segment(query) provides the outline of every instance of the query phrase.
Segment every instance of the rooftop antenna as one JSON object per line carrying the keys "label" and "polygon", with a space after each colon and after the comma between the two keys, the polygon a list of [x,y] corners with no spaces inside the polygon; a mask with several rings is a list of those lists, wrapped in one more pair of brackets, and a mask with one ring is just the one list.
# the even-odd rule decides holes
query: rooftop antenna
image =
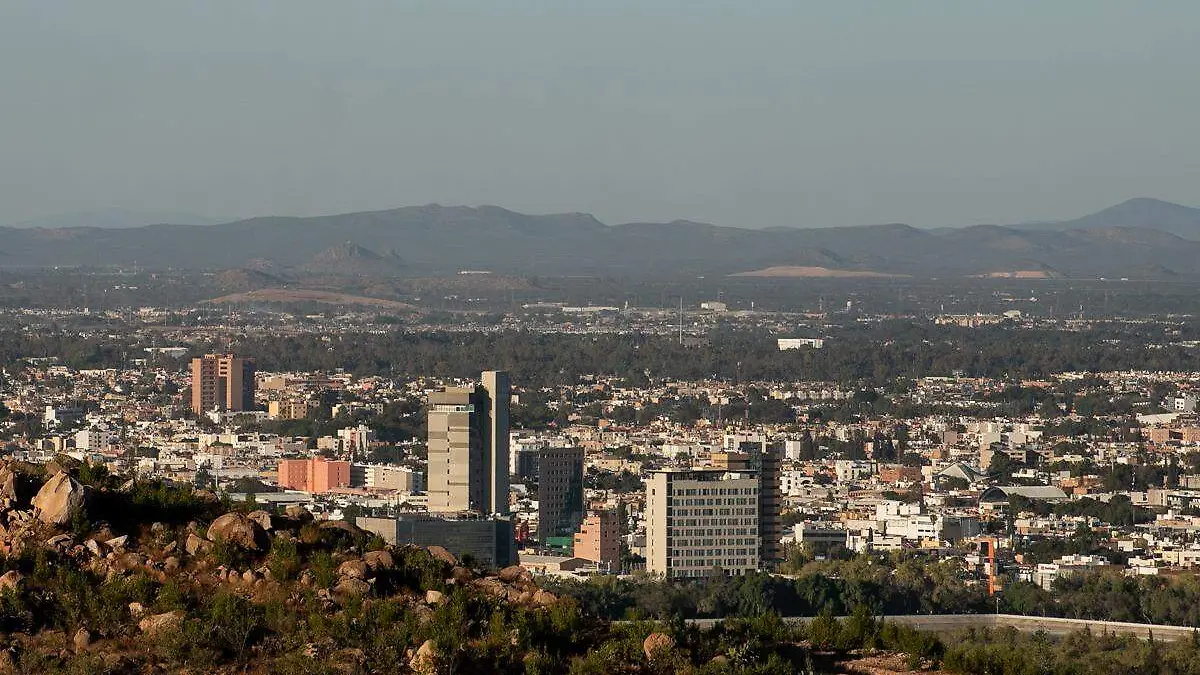
{"label": "rooftop antenna", "polygon": [[678,328],[679,332],[679,344],[682,345],[683,343],[683,300],[681,295],[679,301],[679,324]]}

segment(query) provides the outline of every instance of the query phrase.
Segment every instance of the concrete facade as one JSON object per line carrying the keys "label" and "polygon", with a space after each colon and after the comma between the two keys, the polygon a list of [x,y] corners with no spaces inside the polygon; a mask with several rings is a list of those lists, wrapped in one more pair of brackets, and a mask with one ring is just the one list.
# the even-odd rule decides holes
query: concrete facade
{"label": "concrete facade", "polygon": [[191,360],[191,407],[193,412],[198,415],[214,410],[235,412],[252,410],[254,406],[255,379],[253,363],[230,354],[211,354]]}
{"label": "concrete facade", "polygon": [[668,577],[705,577],[719,569],[728,574],[744,574],[760,568],[759,494],[759,477],[751,472],[732,472],[719,469],[697,470],[676,470],[653,471],[647,480],[646,543],[647,572]]}
{"label": "concrete facade", "polygon": [[472,388],[448,388],[430,395],[428,423],[428,471],[429,511],[451,513],[471,511],[487,514],[508,514],[508,483],[509,455],[508,407],[511,396],[507,373],[500,371],[488,371],[483,374],[483,385]]}
{"label": "concrete facade", "polygon": [[549,447],[539,450],[538,471],[538,523],[537,538],[544,543],[549,537],[572,537],[579,528],[585,516],[583,475],[584,469],[584,450],[579,447]]}

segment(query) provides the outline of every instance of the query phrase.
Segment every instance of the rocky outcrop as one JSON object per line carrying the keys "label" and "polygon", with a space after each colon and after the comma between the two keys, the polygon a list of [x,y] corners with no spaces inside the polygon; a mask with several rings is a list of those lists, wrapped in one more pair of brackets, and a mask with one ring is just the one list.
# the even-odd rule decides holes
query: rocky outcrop
{"label": "rocky outcrop", "polygon": [[521,583],[523,584],[532,582],[532,577],[529,571],[519,565],[512,565],[501,570],[498,575],[499,579],[506,583],[512,584]]}
{"label": "rocky outcrop", "polygon": [[364,595],[370,591],[371,586],[367,581],[355,578],[345,578],[338,582],[333,590],[334,594],[341,596],[357,596]]}
{"label": "rocky outcrop", "polygon": [[68,474],[60,471],[44,484],[32,501],[36,517],[43,523],[54,525],[65,525],[84,509],[87,498],[87,489]]}
{"label": "rocky outcrop", "polygon": [[74,648],[76,652],[82,652],[87,650],[91,643],[92,637],[91,633],[85,628],[80,628],[75,633],[72,640]]}
{"label": "rocky outcrop", "polygon": [[0,466],[0,509],[5,510],[15,507],[18,503],[17,480],[17,475],[8,465]]}
{"label": "rocky outcrop", "polygon": [[363,556],[364,561],[372,571],[378,572],[393,569],[395,564],[392,554],[386,550],[380,550],[376,551],[370,551]]}
{"label": "rocky outcrop", "polygon": [[345,532],[351,535],[357,535],[364,532],[355,525],[345,520],[324,520],[319,525],[320,530],[336,530]]}
{"label": "rocky outcrop", "polygon": [[246,515],[248,518],[256,523],[266,532],[272,531],[273,527],[271,516],[266,510],[255,510]]}
{"label": "rocky outcrop", "polygon": [[300,505],[294,504],[286,507],[284,511],[285,515],[289,518],[303,523],[312,521],[314,518],[311,512],[302,506]]}
{"label": "rocky outcrop", "polygon": [[361,560],[353,559],[343,562],[337,569],[337,575],[342,578],[365,579],[367,575],[368,569],[367,563]]}
{"label": "rocky outcrop", "polygon": [[9,590],[18,591],[25,577],[19,572],[15,570],[11,570],[0,576],[0,592]]}
{"label": "rocky outcrop", "polygon": [[198,555],[207,552],[211,547],[211,542],[193,533],[189,533],[185,539],[184,550],[190,555]]}
{"label": "rocky outcrop", "polygon": [[139,621],[138,625],[144,634],[151,636],[157,635],[164,632],[178,628],[182,623],[184,616],[183,612],[179,611],[173,611],[149,616]]}
{"label": "rocky outcrop", "polygon": [[435,545],[427,547],[427,552],[435,558],[444,562],[452,566],[458,566],[458,561],[455,556],[442,546]]}
{"label": "rocky outcrop", "polygon": [[214,520],[208,529],[208,538],[213,541],[220,541],[246,550],[257,551],[266,550],[269,546],[269,540],[265,531],[258,523],[243,514],[235,512],[231,512],[223,515]]}
{"label": "rocky outcrop", "polygon": [[409,667],[416,673],[423,675],[433,675],[436,671],[436,646],[433,640],[426,640],[416,651],[409,662]]}

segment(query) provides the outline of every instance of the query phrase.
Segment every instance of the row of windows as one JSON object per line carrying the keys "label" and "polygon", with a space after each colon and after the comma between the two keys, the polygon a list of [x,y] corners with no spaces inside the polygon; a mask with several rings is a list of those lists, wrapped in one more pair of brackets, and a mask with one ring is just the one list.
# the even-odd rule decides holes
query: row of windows
{"label": "row of windows", "polygon": [[733,505],[745,505],[756,504],[757,500],[752,499],[745,497],[727,497],[725,498],[676,498],[668,500],[668,506],[682,507],[685,506],[710,506]]}
{"label": "row of windows", "polygon": [[693,557],[707,555],[711,556],[716,554],[715,550],[710,548],[690,548],[700,546],[708,547],[717,546],[725,547],[738,546],[744,546],[757,549],[758,539],[742,538],[733,539],[727,538],[720,539],[701,539],[668,541],[668,556],[674,554],[683,557]]}
{"label": "row of windows", "polygon": [[702,488],[672,489],[671,494],[677,496],[716,496],[739,495],[752,495],[757,494],[757,488],[753,487],[745,488]]}
{"label": "row of windows", "polygon": [[[712,568],[706,569],[678,569],[672,570],[671,575],[675,577],[698,578],[709,577],[712,573]],[[748,565],[743,565],[739,567],[751,567]]]}
{"label": "row of windows", "polygon": [[716,529],[701,527],[673,527],[668,534],[670,538],[686,536],[739,536],[756,535],[758,528],[753,526],[753,523],[744,523],[750,527],[725,527]]}
{"label": "row of windows", "polygon": [[667,517],[687,517],[691,516],[702,517],[729,516],[753,516],[758,514],[758,508],[744,508],[729,508],[713,509],[697,508],[693,509],[675,508],[667,508]]}
{"label": "row of windows", "polygon": [[710,570],[717,567],[728,568],[741,568],[754,566],[757,563],[749,558],[707,558],[703,559],[692,560],[674,559],[668,560],[668,566],[672,568],[688,568]]}

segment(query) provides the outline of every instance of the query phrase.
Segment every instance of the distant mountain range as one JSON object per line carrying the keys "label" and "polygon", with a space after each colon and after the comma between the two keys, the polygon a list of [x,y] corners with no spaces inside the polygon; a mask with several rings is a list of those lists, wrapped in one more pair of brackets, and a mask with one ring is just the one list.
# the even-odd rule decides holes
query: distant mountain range
{"label": "distant mountain range", "polygon": [[1061,222],[923,229],[901,224],[813,229],[778,228],[753,230],[686,221],[606,225],[588,214],[525,215],[497,207],[425,206],[307,218],[265,217],[211,225],[158,224],[115,229],[98,227],[0,228],[0,266],[139,266],[144,268],[251,269],[282,273],[312,273],[376,277],[444,275],[467,269],[519,275],[596,275],[662,277],[691,275],[868,276],[1116,277],[1170,279],[1200,276],[1200,210],[1142,197],[1081,218]]}
{"label": "distant mountain range", "polygon": [[216,218],[189,213],[170,211],[138,211],[115,208],[47,215],[8,224],[11,228],[69,228],[86,227],[109,228],[130,228],[165,223],[189,225],[208,225],[231,221],[231,218]]}

